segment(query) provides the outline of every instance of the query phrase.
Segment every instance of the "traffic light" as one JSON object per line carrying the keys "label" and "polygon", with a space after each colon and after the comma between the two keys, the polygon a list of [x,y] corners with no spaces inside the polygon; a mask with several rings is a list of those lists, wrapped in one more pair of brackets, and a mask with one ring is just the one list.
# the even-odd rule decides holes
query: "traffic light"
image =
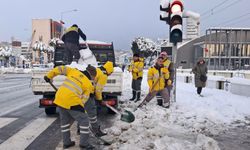
{"label": "traffic light", "polygon": [[172,0],[171,4],[170,5],[170,11],[169,9],[170,15],[169,14],[170,18],[170,23],[169,21],[170,29],[170,42],[176,44],[178,42],[182,42],[182,18],[183,8],[183,4],[182,0]]}
{"label": "traffic light", "polygon": [[168,25],[170,21],[169,14],[170,16],[169,11],[170,5],[169,0],[161,0],[160,5],[160,12],[161,10],[160,15],[160,20],[165,21]]}

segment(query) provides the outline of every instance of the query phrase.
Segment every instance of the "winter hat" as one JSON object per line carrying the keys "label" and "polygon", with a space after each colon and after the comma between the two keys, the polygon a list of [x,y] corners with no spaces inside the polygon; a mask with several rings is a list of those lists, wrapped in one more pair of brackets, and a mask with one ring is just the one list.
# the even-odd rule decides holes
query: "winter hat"
{"label": "winter hat", "polygon": [[113,71],[114,70],[113,66],[113,62],[109,61],[107,61],[103,66],[105,69],[107,74],[110,75]]}
{"label": "winter hat", "polygon": [[136,53],[132,56],[135,57],[139,57],[139,54]]}
{"label": "winter hat", "polygon": [[77,28],[79,27],[75,24],[73,24],[72,27],[77,27]]}
{"label": "winter hat", "polygon": [[88,65],[86,69],[90,74],[90,75],[95,77],[97,73],[96,70],[96,68],[90,65]]}
{"label": "winter hat", "polygon": [[168,55],[167,52],[164,51],[159,54],[162,56],[167,56]]}

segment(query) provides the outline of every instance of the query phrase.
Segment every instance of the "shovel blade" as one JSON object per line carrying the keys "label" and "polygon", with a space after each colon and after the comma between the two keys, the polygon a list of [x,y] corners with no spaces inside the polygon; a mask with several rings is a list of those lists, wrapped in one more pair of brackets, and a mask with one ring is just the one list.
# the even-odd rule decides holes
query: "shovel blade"
{"label": "shovel blade", "polygon": [[127,110],[125,110],[121,115],[121,119],[119,119],[125,122],[132,123],[135,119],[135,117],[133,113]]}

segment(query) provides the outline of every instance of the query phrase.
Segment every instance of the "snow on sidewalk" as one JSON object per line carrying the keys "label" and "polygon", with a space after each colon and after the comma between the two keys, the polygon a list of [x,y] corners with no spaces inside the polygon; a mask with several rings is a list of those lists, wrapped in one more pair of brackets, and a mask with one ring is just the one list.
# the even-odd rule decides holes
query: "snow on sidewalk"
{"label": "snow on sidewalk", "polygon": [[[195,85],[177,82],[177,102],[172,104],[170,109],[166,109],[156,105],[156,99],[154,99],[146,106],[134,112],[136,119],[132,124],[121,122],[118,117],[116,122],[112,128],[108,129],[108,131],[113,137],[115,143],[107,149],[154,149],[181,150],[183,149],[188,150],[204,149],[209,150],[215,150],[219,149],[217,142],[208,136],[211,136],[221,134],[229,128],[235,126],[234,122],[241,121],[248,121],[244,118],[250,115],[250,111],[247,106],[250,106],[250,98],[241,96],[234,95],[225,91],[205,88],[202,93],[203,93],[204,97],[197,96],[195,86]],[[120,106],[132,111],[138,105],[127,101],[131,96],[131,76],[127,71],[124,76],[124,92],[121,98],[126,103]],[[142,86],[143,97],[147,94],[148,88],[146,78],[146,74],[145,71]]]}

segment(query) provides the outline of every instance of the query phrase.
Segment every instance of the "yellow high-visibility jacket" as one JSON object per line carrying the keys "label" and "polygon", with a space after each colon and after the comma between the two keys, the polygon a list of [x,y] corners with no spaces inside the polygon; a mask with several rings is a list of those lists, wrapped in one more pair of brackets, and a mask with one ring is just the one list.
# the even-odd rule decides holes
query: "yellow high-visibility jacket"
{"label": "yellow high-visibility jacket", "polygon": [[107,80],[108,76],[102,72],[100,68],[96,68],[97,74],[94,80],[95,82],[95,96],[96,100],[102,100],[102,92],[104,87],[107,82]]}
{"label": "yellow high-visibility jacket", "polygon": [[70,109],[71,106],[75,106],[80,105],[83,107],[89,98],[90,93],[93,93],[94,88],[90,80],[83,73],[78,70],[77,69],[64,66],[60,66],[53,69],[47,73],[47,77],[52,80],[55,76],[59,75],[63,75],[67,76],[63,84],[61,85],[56,94],[54,102],[57,105],[66,109]]}
{"label": "yellow high-visibility jacket", "polygon": [[171,61],[169,59],[165,59],[163,63],[164,67],[169,68],[170,67]]}
{"label": "yellow high-visibility jacket", "polygon": [[132,72],[133,79],[136,80],[141,77],[143,76],[143,71],[144,63],[141,61],[135,61],[137,62],[132,61],[128,69],[131,73]]}
{"label": "yellow high-visibility jacket", "polygon": [[164,89],[165,85],[165,80],[169,78],[169,73],[168,69],[163,67],[163,68],[159,69],[162,71],[157,70],[155,67],[151,67],[148,71],[148,78],[147,82],[148,80],[149,90],[152,91],[159,91],[163,89]]}

